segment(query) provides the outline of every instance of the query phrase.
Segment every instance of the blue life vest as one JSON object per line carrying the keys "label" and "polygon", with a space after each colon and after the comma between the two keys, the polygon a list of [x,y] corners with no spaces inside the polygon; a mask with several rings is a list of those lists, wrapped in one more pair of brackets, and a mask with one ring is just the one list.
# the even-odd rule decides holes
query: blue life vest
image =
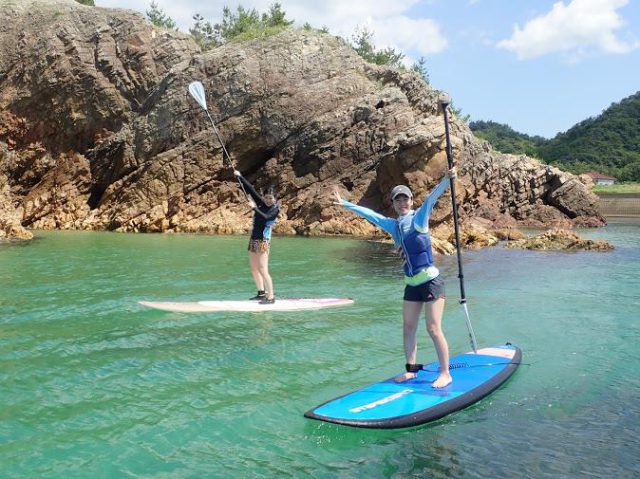
{"label": "blue life vest", "polygon": [[433,265],[433,261],[430,234],[428,233],[421,233],[412,228],[411,232],[407,235],[402,235],[402,247],[404,251],[405,257],[404,271],[407,276],[412,276],[424,269]]}
{"label": "blue life vest", "polygon": [[398,233],[405,260],[403,267],[405,275],[405,283],[412,285],[421,284],[438,276],[439,272],[433,264],[432,248],[430,235],[429,231],[421,232],[416,229],[413,222],[413,213],[399,220],[398,221]]}

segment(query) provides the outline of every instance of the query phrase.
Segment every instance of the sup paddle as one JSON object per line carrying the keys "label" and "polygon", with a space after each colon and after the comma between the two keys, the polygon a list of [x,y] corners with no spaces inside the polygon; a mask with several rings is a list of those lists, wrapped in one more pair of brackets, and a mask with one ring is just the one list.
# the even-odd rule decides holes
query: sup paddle
{"label": "sup paddle", "polygon": [[[204,88],[201,82],[197,81],[194,81],[189,84],[188,90],[190,94],[199,105],[206,113],[213,128],[215,134],[223,150],[223,162],[233,169],[237,170],[230,156],[223,140],[207,108],[206,97]],[[238,177],[237,179],[239,184],[246,198],[251,201],[242,183]]]}
{"label": "sup paddle", "polygon": [[[469,316],[466,300],[464,285],[464,277],[461,256],[460,239],[458,215],[456,198],[455,179],[450,179],[450,186],[452,202],[455,235],[460,288],[460,303],[463,308],[471,346],[474,352],[477,352],[477,343],[471,322]],[[453,168],[454,164],[449,131],[449,118],[447,109],[451,102],[448,94],[442,94],[438,100],[442,108],[444,117],[446,144],[446,152],[449,169]]]}

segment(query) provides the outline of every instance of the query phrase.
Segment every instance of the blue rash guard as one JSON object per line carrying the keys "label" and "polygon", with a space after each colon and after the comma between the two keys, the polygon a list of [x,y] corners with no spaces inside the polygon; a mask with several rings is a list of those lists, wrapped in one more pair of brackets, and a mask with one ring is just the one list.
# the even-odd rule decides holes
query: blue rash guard
{"label": "blue rash guard", "polygon": [[271,232],[273,227],[276,222],[279,211],[279,207],[275,204],[271,206],[266,205],[263,198],[257,193],[251,183],[242,176],[238,176],[239,179],[243,185],[246,191],[252,198],[256,204],[256,208],[254,208],[254,212],[253,226],[250,239],[255,240],[260,240],[269,241],[271,238]]}
{"label": "blue rash guard", "polygon": [[431,192],[418,210],[412,210],[407,214],[394,219],[382,215],[370,209],[342,200],[341,205],[357,214],[383,230],[392,236],[395,246],[403,249],[405,261],[404,265],[405,281],[407,285],[415,286],[431,280],[439,275],[439,270],[433,264],[431,241],[428,225],[429,217],[438,199],[450,184],[449,176],[445,176]]}

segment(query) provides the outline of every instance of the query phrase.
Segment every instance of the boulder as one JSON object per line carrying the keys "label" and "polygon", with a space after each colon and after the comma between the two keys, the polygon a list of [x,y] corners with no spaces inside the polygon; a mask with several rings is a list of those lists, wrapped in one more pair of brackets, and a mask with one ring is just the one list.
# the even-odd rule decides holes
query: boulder
{"label": "boulder", "polygon": [[577,250],[596,251],[608,251],[614,249],[613,245],[607,241],[603,240],[586,240],[581,238],[572,231],[558,229],[554,229],[545,232],[533,237],[509,242],[507,248],[516,248],[534,250],[566,250],[573,251]]}

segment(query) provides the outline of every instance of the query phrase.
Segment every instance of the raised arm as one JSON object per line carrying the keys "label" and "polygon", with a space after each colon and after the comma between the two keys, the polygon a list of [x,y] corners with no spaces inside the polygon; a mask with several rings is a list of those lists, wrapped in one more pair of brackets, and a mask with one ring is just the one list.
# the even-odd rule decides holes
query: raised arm
{"label": "raised arm", "polygon": [[243,177],[241,173],[237,170],[234,170],[234,174],[238,179],[244,187],[246,192],[248,193],[258,206],[264,206],[265,204],[263,199],[255,190],[251,183]]}
{"label": "raised arm", "polygon": [[451,179],[456,177],[456,169],[454,167],[447,173],[433,190],[428,195],[424,202],[416,212],[414,219],[414,225],[418,231],[428,231],[428,219],[438,199],[447,189],[451,183]]}

